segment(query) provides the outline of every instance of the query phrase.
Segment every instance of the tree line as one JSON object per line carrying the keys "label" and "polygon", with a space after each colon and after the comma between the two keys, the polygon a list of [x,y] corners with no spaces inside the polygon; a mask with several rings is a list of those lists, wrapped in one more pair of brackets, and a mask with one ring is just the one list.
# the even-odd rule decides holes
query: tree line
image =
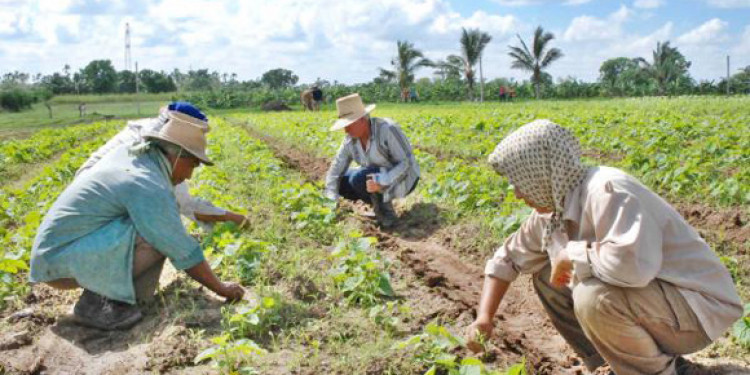
{"label": "tree line", "polygon": [[[318,79],[315,83],[333,96],[359,91],[365,99],[373,101],[396,101],[405,99],[404,94],[411,90],[418,92],[420,100],[443,101],[496,99],[501,89],[520,98],[579,98],[623,96],[724,94],[729,84],[730,93],[750,93],[750,66],[740,70],[729,78],[723,78],[718,82],[705,80],[698,82],[691,77],[688,70],[691,64],[679,50],[668,41],[658,42],[649,59],[620,57],[602,62],[597,82],[585,82],[573,77],[559,78],[556,82],[546,70],[565,55],[560,49],[551,45],[556,36],[540,27],[536,28],[528,44],[519,34],[517,44],[508,47],[508,54],[511,58],[511,68],[529,72],[529,78],[521,81],[500,78],[484,82],[482,54],[492,39],[489,34],[478,29],[462,29],[458,42],[458,53],[437,61],[430,61],[411,41],[397,40],[395,54],[388,69],[379,67],[379,74],[369,83],[347,85]],[[145,69],[136,73],[129,70],[117,71],[110,60],[94,60],[75,72],[66,64],[61,71],[46,75],[31,75],[17,71],[4,74],[0,83],[0,108],[17,111],[28,108],[34,103],[47,100],[55,95],[76,94],[149,93],[175,93],[175,97],[186,98],[214,108],[227,108],[261,104],[268,100],[297,101],[300,91],[308,85],[298,85],[299,78],[291,70],[280,68],[269,70],[256,80],[239,81],[235,73],[223,73],[201,69],[183,72],[176,68],[170,72]],[[419,69],[433,69],[433,78],[415,79]]]}

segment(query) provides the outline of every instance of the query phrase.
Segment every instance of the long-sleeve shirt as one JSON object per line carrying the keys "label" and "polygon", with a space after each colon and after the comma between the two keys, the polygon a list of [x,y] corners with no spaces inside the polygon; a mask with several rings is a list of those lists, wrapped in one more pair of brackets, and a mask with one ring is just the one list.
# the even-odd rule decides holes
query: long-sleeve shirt
{"label": "long-sleeve shirt", "polygon": [[[82,174],[98,163],[103,157],[116,148],[122,145],[131,145],[143,141],[143,136],[146,132],[158,129],[161,125],[162,118],[150,118],[128,121],[126,127],[91,155],[78,170],[76,173],[77,176]],[[183,182],[175,186],[174,190],[180,212],[184,216],[196,222],[195,214],[210,215],[215,216],[224,215],[227,211],[215,206],[208,201],[190,195],[187,182]]]}
{"label": "long-sleeve shirt", "polygon": [[170,177],[171,166],[160,150],[152,149],[138,156],[129,154],[129,145],[121,145],[105,155],[102,160],[85,173],[77,177],[61,194],[47,213],[38,230],[32,250],[29,277],[31,282],[44,282],[64,278],[73,278],[84,288],[112,299],[135,304],[132,270],[136,233],[142,237],[170,260],[177,270],[191,268],[204,260],[200,244],[187,233],[181,221]]}
{"label": "long-sleeve shirt", "polygon": [[363,148],[359,139],[347,135],[343,141],[327,173],[326,180],[326,196],[332,199],[338,199],[339,179],[346,171],[353,160],[362,167],[379,167],[381,172],[376,175],[376,181],[385,188],[382,196],[386,202],[396,198],[401,198],[407,195],[420,175],[420,170],[412,151],[410,144],[400,127],[390,118],[371,118],[370,137],[366,150]]}
{"label": "long-sleeve shirt", "polygon": [[[643,287],[656,278],[673,284],[681,293],[698,318],[706,334],[714,340],[728,327],[742,315],[741,301],[728,271],[707,244],[673,207],[634,178],[616,168],[598,167],[589,169],[584,182],[566,196],[563,214],[564,225],[569,241],[563,246],[574,265],[574,283],[593,277],[611,285],[627,288]],[[485,274],[510,282],[521,273],[534,273],[544,268],[561,248],[550,247],[549,254],[541,250],[543,231],[551,216],[534,212],[522,225],[517,232],[507,238],[488,262],[485,269]]]}

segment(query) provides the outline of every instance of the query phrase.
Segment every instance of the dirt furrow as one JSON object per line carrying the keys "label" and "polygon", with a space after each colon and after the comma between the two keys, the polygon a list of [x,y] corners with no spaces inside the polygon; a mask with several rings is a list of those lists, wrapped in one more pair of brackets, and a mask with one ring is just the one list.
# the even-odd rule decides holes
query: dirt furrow
{"label": "dirt furrow", "polygon": [[[371,223],[365,224],[367,234],[377,237],[385,249],[393,253],[415,273],[434,293],[459,305],[465,311],[470,309],[472,316],[480,297],[483,279],[483,266],[461,260],[455,251],[441,244],[446,240],[429,235],[415,238],[408,235],[410,225],[422,225],[422,223],[402,223],[391,231],[382,231]],[[554,373],[562,368],[568,368],[578,363],[576,357],[548,320],[534,292],[529,277],[521,277],[511,288],[504,299],[499,318],[504,322],[499,325],[500,349],[524,355],[535,369],[535,373]],[[265,142],[274,152],[276,156],[290,166],[302,172],[311,181],[321,181],[324,177],[330,162],[325,158],[318,157],[254,128],[249,124],[242,124],[250,135]],[[432,224],[424,223],[427,227]]]}

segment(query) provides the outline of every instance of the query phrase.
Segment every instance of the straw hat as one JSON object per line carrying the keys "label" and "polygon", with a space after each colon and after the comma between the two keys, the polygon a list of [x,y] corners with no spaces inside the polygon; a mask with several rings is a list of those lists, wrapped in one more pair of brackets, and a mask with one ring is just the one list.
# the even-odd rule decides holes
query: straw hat
{"label": "straw hat", "polygon": [[213,162],[205,155],[206,145],[206,139],[205,134],[209,129],[207,122],[177,111],[167,111],[168,120],[158,132],[151,131],[144,134],[144,138],[153,138],[163,140],[179,146],[197,158],[203,163],[207,165],[213,165]]}
{"label": "straw hat", "polygon": [[365,107],[359,94],[356,93],[337,99],[336,104],[339,118],[330,129],[330,131],[334,131],[342,129],[350,125],[359,119],[368,114],[375,109],[376,105],[372,104]]}

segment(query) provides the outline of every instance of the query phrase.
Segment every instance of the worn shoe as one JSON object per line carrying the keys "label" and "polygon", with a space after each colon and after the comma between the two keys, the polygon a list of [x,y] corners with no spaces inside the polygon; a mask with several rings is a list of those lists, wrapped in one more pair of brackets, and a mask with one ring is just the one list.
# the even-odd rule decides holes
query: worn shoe
{"label": "worn shoe", "polygon": [[382,228],[387,229],[393,228],[396,224],[398,220],[398,218],[391,202],[384,202],[382,194],[371,194],[371,199],[378,223]]}
{"label": "worn shoe", "polygon": [[142,315],[140,311],[136,306],[121,302],[112,300],[85,289],[74,308],[74,317],[77,323],[86,326],[106,330],[125,330],[130,328],[142,319]]}

